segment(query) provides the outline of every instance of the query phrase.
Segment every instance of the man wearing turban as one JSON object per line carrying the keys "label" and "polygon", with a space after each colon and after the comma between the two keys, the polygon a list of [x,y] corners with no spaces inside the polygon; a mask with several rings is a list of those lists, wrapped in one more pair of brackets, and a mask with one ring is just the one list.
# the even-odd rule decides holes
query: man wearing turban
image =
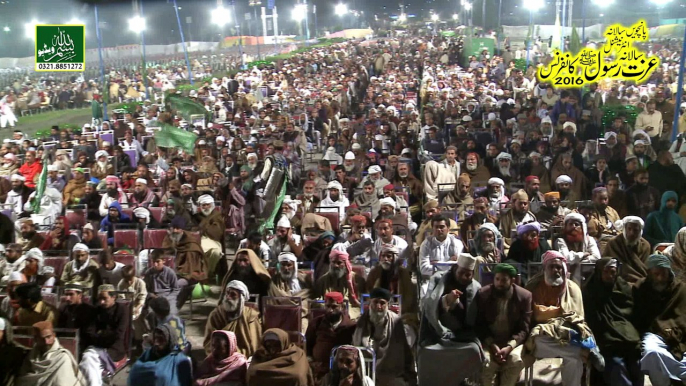
{"label": "man wearing turban", "polygon": [[614,225],[623,233],[612,238],[607,244],[603,252],[603,256],[614,257],[622,264],[621,274],[624,279],[631,284],[635,283],[640,279],[646,277],[647,273],[647,269],[645,263],[651,252],[650,243],[642,237],[644,223],[642,219],[636,216],[628,216]]}
{"label": "man wearing turban", "polygon": [[537,221],[536,215],[533,214],[529,209],[529,198],[526,192],[522,188],[512,195],[511,206],[510,210],[503,215],[500,220],[500,230],[504,239],[504,251],[507,253],[512,242],[512,236],[513,230],[516,230],[518,225],[522,224],[526,224]]}
{"label": "man wearing turban", "polygon": [[593,262],[601,258],[595,239],[588,235],[585,217],[579,213],[570,213],[565,217],[561,236],[554,241],[553,245],[553,249],[560,251],[566,258],[570,265],[575,265],[584,262]]}
{"label": "man wearing turban", "polygon": [[201,240],[200,244],[209,268],[208,276],[212,276],[215,271],[222,276],[226,271],[226,267],[222,252],[222,242],[224,238],[225,224],[221,211],[215,209],[215,198],[210,195],[206,194],[198,197],[198,204],[199,208],[198,213],[194,215],[194,219],[198,226],[201,236]]}
{"label": "man wearing turban", "polygon": [[491,386],[495,384],[495,375],[500,372],[500,386],[514,386],[519,379],[520,372],[525,367],[522,358],[522,346],[529,334],[531,323],[532,295],[529,291],[514,283],[518,272],[512,265],[502,263],[495,266],[493,271],[494,277],[493,283],[482,287],[477,293],[475,300],[477,311],[475,330],[484,350],[485,360],[481,376],[481,385],[486,386]]}
{"label": "man wearing turban", "polygon": [[360,301],[362,292],[365,287],[364,279],[358,275],[353,271],[348,254],[334,247],[330,254],[330,262],[329,271],[317,280],[315,286],[315,296],[320,297],[329,292],[338,292],[343,294],[350,305],[349,314],[353,320],[360,314]]}
{"label": "man wearing turban", "polygon": [[507,261],[515,262],[523,264],[530,262],[542,262],[542,254],[551,249],[547,239],[540,237],[541,229],[539,222],[534,222],[526,224],[521,224],[516,228],[517,236],[512,243],[507,255]]}
{"label": "man wearing turban", "polygon": [[90,258],[90,249],[84,244],[77,242],[72,249],[72,260],[67,263],[62,271],[61,282],[66,284],[78,282],[85,288],[89,289],[93,288],[98,277],[98,271],[99,265],[95,260]]}

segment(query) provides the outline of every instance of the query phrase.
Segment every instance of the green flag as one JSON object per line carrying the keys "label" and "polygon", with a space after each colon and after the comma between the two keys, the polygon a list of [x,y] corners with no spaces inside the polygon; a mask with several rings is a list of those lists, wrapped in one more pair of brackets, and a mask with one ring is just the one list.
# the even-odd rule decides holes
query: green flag
{"label": "green flag", "polygon": [[201,104],[192,100],[193,99],[176,94],[168,93],[165,97],[165,104],[169,107],[168,111],[174,111],[177,115],[190,122],[192,115],[204,115],[208,121],[211,116],[210,112]]}
{"label": "green flag", "polygon": [[47,170],[48,165],[47,152],[45,152],[42,161],[42,170],[36,185],[35,196],[31,205],[34,214],[40,214],[40,204],[46,188],[48,171]]}
{"label": "green flag", "polygon": [[262,223],[258,229],[258,233],[264,234],[267,229],[274,229],[274,223],[276,216],[280,210],[284,201],[287,187],[288,179],[287,174],[284,178],[284,180],[275,204],[274,208],[272,212],[266,220]]}
{"label": "green flag", "polygon": [[155,143],[157,146],[171,148],[179,147],[183,149],[188,153],[192,153],[194,149],[195,143],[197,136],[195,133],[181,129],[175,127],[167,124],[163,124],[160,130],[156,131],[154,135]]}

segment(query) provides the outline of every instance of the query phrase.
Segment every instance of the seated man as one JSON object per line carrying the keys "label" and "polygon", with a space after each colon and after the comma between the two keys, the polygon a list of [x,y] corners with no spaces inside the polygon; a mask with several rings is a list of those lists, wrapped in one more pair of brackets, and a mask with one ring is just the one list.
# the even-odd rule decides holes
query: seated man
{"label": "seated man", "polygon": [[[222,242],[224,238],[225,228],[225,224],[221,210],[215,210],[215,198],[206,194],[198,198],[199,211],[194,216],[194,220],[198,225],[201,236],[201,240],[200,244],[202,247],[208,267],[205,273],[211,278],[216,270],[222,277],[226,270],[226,263],[223,258],[222,249]],[[188,224],[183,224],[182,230]]]}
{"label": "seated man", "polygon": [[282,252],[278,257],[278,275],[272,278],[268,292],[269,296],[278,297],[300,297],[304,301],[312,295],[313,282],[309,273],[299,271],[297,265],[297,259],[294,254],[287,252]]}
{"label": "seated man", "polygon": [[401,262],[398,258],[398,248],[392,245],[384,244],[382,246],[378,265],[371,269],[367,277],[366,286],[366,291],[370,293],[377,288],[382,288],[389,291],[394,295],[401,295],[403,317],[405,322],[411,325],[416,329],[419,323],[416,316],[419,311],[417,301],[416,285],[412,282],[410,269],[403,267]]}
{"label": "seated man", "polygon": [[274,328],[266,331],[261,338],[261,346],[254,354],[247,372],[247,386],[273,385],[294,386],[303,386],[314,385],[314,379],[305,352],[301,348],[290,342],[288,333],[282,329]]}
{"label": "seated man", "polygon": [[[476,317],[475,295],[482,286],[472,278],[476,263],[476,258],[466,254],[461,254],[458,259],[447,272],[438,272],[430,278],[428,294],[423,300],[423,314],[419,339],[420,351],[419,356],[420,364],[419,385],[439,385],[448,382],[460,383],[466,378],[476,376],[481,369],[483,354],[480,344],[473,329]],[[444,365],[449,358],[451,366]]]}
{"label": "seated man", "polygon": [[678,196],[674,190],[664,191],[662,196],[660,209],[652,212],[648,215],[645,221],[644,238],[654,247],[661,243],[673,243],[679,230],[684,226],[683,219],[676,213],[679,211]]}
{"label": "seated man", "polygon": [[620,220],[620,216],[615,209],[608,205],[609,199],[607,188],[603,187],[598,187],[593,190],[592,198],[594,209],[591,214],[588,224],[588,234],[593,237],[598,241],[602,241],[602,247],[611,238],[621,233],[614,224]]}
{"label": "seated man", "polygon": [[686,285],[675,278],[669,259],[662,255],[651,255],[647,260],[648,277],[639,280],[635,285],[633,293],[634,297],[633,320],[634,325],[642,337],[642,347],[641,370],[649,375],[652,384],[658,386],[667,386],[671,384],[683,384],[686,380],[686,342],[682,334],[686,329],[686,322],[683,316],[683,311],[686,307]]}
{"label": "seated man", "polygon": [[174,270],[165,265],[165,261],[164,254],[162,249],[156,249],[151,253],[150,258],[152,262],[152,266],[145,271],[143,279],[149,298],[163,297],[167,299],[171,308],[171,314],[175,315],[179,312],[176,306],[179,292],[178,278]]}
{"label": "seated man", "polygon": [[[303,249],[302,241],[300,235],[295,234],[290,222],[286,216],[282,215],[276,225],[276,231],[274,237],[266,243],[270,249],[270,255],[275,257],[279,256],[282,252],[286,252],[294,254],[297,258],[301,256]],[[270,262],[270,266],[276,266],[275,261]]]}
{"label": "seated man", "polygon": [[310,363],[316,382],[329,372],[329,361],[331,352],[333,348],[341,345],[351,344],[356,325],[350,318],[345,310],[344,295],[337,292],[331,292],[324,295],[324,306],[326,309],[326,313],[314,319],[312,323],[307,327],[306,336],[307,351],[309,354]]}
{"label": "seated man", "polygon": [[170,326],[165,324],[161,324],[153,331],[153,345],[143,353],[141,357],[132,365],[129,373],[128,382],[129,385],[148,385],[163,386],[190,385],[193,379],[192,372],[192,364],[188,357],[181,352],[177,346],[177,340],[176,331]]}
{"label": "seated man", "polygon": [[[162,297],[158,297],[150,300],[148,303],[150,310],[146,317],[146,322],[152,331],[153,330],[158,327],[165,324],[171,327],[174,331],[177,338],[175,344],[181,352],[187,355],[190,355],[191,349],[191,343],[187,340],[185,324],[183,320],[178,316],[171,313],[171,309],[168,300]],[[152,337],[148,336],[144,336],[144,337],[148,344],[152,344]]]}
{"label": "seated man", "polygon": [[[95,320],[96,308],[90,304],[83,302],[83,292],[84,288],[77,283],[74,283],[65,285],[63,297],[61,301],[62,305],[59,310],[59,316],[56,325],[57,328],[63,328],[78,329],[81,336],[85,336],[87,330]],[[86,349],[84,340],[81,341],[80,353]]]}
{"label": "seated man", "polygon": [[543,253],[551,249],[547,240],[539,238],[541,230],[539,222],[532,222],[534,223],[522,224],[517,227],[517,237],[512,244],[507,256],[507,261],[525,264],[529,262],[541,262]]}
{"label": "seated man", "polygon": [[44,236],[37,232],[36,228],[36,224],[30,219],[24,219],[17,221],[20,225],[19,226],[19,234],[21,237],[17,239],[17,243],[21,248],[22,251],[27,251],[33,248],[39,248],[43,244],[45,240]]}
{"label": "seated man", "polygon": [[374,225],[376,226],[376,239],[372,245],[369,255],[370,259],[378,259],[383,244],[389,244],[398,248],[398,253],[401,259],[406,259],[409,252],[407,241],[403,238],[394,234],[394,232],[392,220],[386,219],[375,221]]}
{"label": "seated man", "polygon": [[475,329],[485,355],[484,366],[482,370],[481,381],[482,386],[491,386],[495,384],[496,375],[500,372],[500,386],[513,386],[518,382],[521,370],[525,367],[522,358],[522,348],[530,330],[532,307],[532,294],[527,290],[513,283],[518,273],[512,265],[500,263],[494,269],[494,283],[481,288],[476,296],[477,315]]}
{"label": "seated man", "polygon": [[[581,291],[577,284],[567,278],[567,264],[566,259],[560,252],[550,250],[544,254],[542,271],[529,280],[525,288],[533,294],[533,328],[526,344],[536,358],[563,358],[563,364],[561,374],[563,385],[579,385],[583,371],[583,358],[586,354],[580,344],[572,344],[568,341],[562,342],[560,338],[566,334],[560,330],[572,328],[578,332],[577,340],[585,341],[593,335],[583,320],[584,311]],[[565,320],[564,326],[556,319],[563,316]]]}
{"label": "seated man", "polygon": [[7,295],[0,304],[0,315],[11,321],[15,321],[15,315],[21,307],[18,300],[15,290],[19,285],[27,282],[25,276],[19,272],[16,271],[9,274],[6,281],[7,285],[5,289]]}
{"label": "seated man", "polygon": [[144,207],[155,207],[159,206],[159,198],[152,189],[148,188],[148,180],[145,178],[137,178],[135,181],[134,192],[131,196],[131,204],[135,207],[141,206]]}
{"label": "seated man", "polygon": [[537,221],[536,216],[529,209],[529,198],[527,194],[524,190],[521,189],[513,194],[512,197],[511,208],[500,218],[500,230],[503,236],[505,253],[507,253],[512,243],[511,235],[513,230],[516,230],[517,226],[521,224],[526,224]]}
{"label": "seated man", "polygon": [[82,227],[82,243],[86,245],[90,249],[103,249],[102,241],[101,240],[91,223],[88,223]]}
{"label": "seated man", "polygon": [[616,259],[608,257],[597,260],[593,275],[587,280],[582,291],[584,305],[585,319],[595,336],[596,342],[606,364],[603,376],[606,385],[629,386],[642,386],[644,382],[644,375],[639,367],[641,339],[638,332],[631,322],[634,309],[632,287],[622,278],[618,276],[619,263]]}
{"label": "seated man", "polygon": [[127,357],[127,350],[126,333],[131,322],[128,305],[116,302],[115,286],[109,284],[98,286],[97,295],[97,309],[94,321],[83,338],[88,348],[83,354],[79,366],[89,386],[102,386],[102,373],[114,373],[114,364]]}
{"label": "seated man", "polygon": [[16,296],[20,307],[16,315],[16,326],[31,326],[36,323],[46,321],[53,323],[57,322],[58,313],[55,307],[43,301],[42,298],[41,288],[36,284],[32,283],[25,283],[17,286],[14,290]]}
{"label": "seated man", "polygon": [[636,216],[627,216],[621,221],[622,234],[617,235],[608,242],[605,248],[603,256],[612,257],[616,258],[621,264],[621,277],[631,284],[635,284],[638,280],[647,276],[647,269],[645,263],[651,252],[650,243],[642,238],[644,223],[642,219]]}
{"label": "seated man", "polygon": [[327,293],[332,292],[338,292],[344,295],[345,300],[347,300],[350,306],[349,313],[352,319],[356,319],[360,312],[360,300],[362,292],[365,286],[364,279],[354,273],[347,253],[334,248],[330,254],[330,264],[329,271],[317,280],[315,286],[315,296],[322,297]]}
{"label": "seated man", "polygon": [[595,239],[587,234],[586,221],[585,217],[579,213],[571,213],[565,216],[562,237],[556,239],[553,245],[553,249],[557,250],[565,256],[569,265],[575,265],[584,262],[594,262],[601,258]]}
{"label": "seated man", "polygon": [[[474,236],[474,247],[471,254],[477,258],[477,263],[475,269],[475,280],[480,281],[480,264],[491,264],[500,263],[504,257],[499,246],[502,242],[502,237],[496,226],[491,223],[484,223],[476,232]],[[490,267],[484,267],[485,272],[490,272]]]}
{"label": "seated man", "polygon": [[258,256],[262,262],[265,267],[267,267],[272,259],[271,255],[271,251],[267,243],[262,239],[262,235],[257,232],[253,232],[249,234],[248,233],[247,237],[239,242],[238,249],[250,249],[254,251]]}
{"label": "seated man", "polygon": [[242,282],[234,280],[227,284],[224,296],[217,308],[212,311],[208,317],[205,329],[205,336],[203,344],[207,355],[212,351],[211,340],[214,331],[221,330],[233,332],[236,336],[238,351],[249,358],[259,347],[262,334],[262,325],[259,316],[259,312],[252,308],[245,305],[249,295],[248,289]]}
{"label": "seated man", "polygon": [[175,265],[175,270],[178,277],[178,284],[179,292],[176,305],[176,309],[181,309],[185,302],[191,294],[196,283],[208,280],[210,270],[207,256],[203,251],[202,247],[191,234],[184,230],[186,226],[185,221],[180,217],[176,217],[172,222],[169,230],[162,243],[164,249],[176,250]]}
{"label": "seated man", "polygon": [[126,214],[122,213],[122,209],[120,204],[116,200],[110,204],[108,210],[108,214],[102,220],[100,224],[100,232],[107,232],[107,240],[108,245],[114,245],[114,224],[128,224],[132,223],[131,218]]}
{"label": "seated man", "polygon": [[553,227],[560,226],[564,220],[564,217],[572,211],[560,205],[560,196],[559,192],[549,192],[544,194],[544,205],[540,206],[540,209],[535,213],[538,221],[541,225],[541,228],[545,230],[551,230]]}
{"label": "seated man", "polygon": [[31,350],[25,358],[13,385],[22,386],[61,385],[84,385],[85,381],[80,373],[74,357],[69,351],[61,346],[55,334],[52,323],[48,321],[43,321],[32,324],[34,339],[34,344]]}
{"label": "seated man", "polygon": [[0,257],[0,282],[6,282],[8,276],[14,272],[20,273],[20,271],[24,268],[26,259],[22,257],[22,248],[20,244],[12,243],[7,245],[2,257]]}
{"label": "seated man", "polygon": [[269,289],[271,278],[269,273],[252,249],[239,249],[235,255],[235,260],[224,278],[222,282],[222,292],[220,299],[223,295],[227,284],[232,281],[239,281],[245,285],[248,289],[248,294],[257,294],[261,297],[266,296]]}
{"label": "seated man", "polygon": [[211,343],[212,350],[209,355],[199,365],[197,370],[195,384],[198,386],[209,386],[227,384],[245,384],[247,369],[248,365],[247,360],[243,354],[238,352],[236,336],[233,332],[219,330],[212,332]]}
{"label": "seated man", "polygon": [[65,266],[62,273],[61,280],[62,283],[72,283],[77,282],[85,288],[90,289],[96,284],[96,280],[99,280],[98,275],[99,264],[89,256],[90,249],[85,245],[81,243],[74,244],[72,251],[72,256],[73,260],[68,262]]}
{"label": "seated man", "polygon": [[376,354],[376,385],[401,385],[416,386],[417,380],[413,352],[408,342],[403,323],[400,316],[389,310],[389,304],[392,296],[391,292],[383,288],[376,288],[370,292],[370,303],[368,312],[364,313],[357,322],[357,327],[353,336],[353,345],[372,348]]}
{"label": "seated man", "polygon": [[328,193],[325,198],[320,201],[318,207],[322,208],[319,212],[337,212],[339,215],[339,219],[342,223],[345,218],[345,210],[349,205],[348,199],[344,196],[342,184],[335,180],[328,183],[327,187]]}
{"label": "seated man", "polygon": [[121,270],[122,270],[125,264],[115,261],[111,253],[107,250],[99,251],[98,258],[99,266],[98,270],[98,274],[102,284],[111,284],[116,286],[122,278]]}
{"label": "seated man", "polygon": [[381,220],[390,220],[393,226],[397,226],[403,229],[408,229],[412,232],[416,231],[417,227],[417,224],[413,222],[408,213],[403,214],[400,212],[396,202],[392,197],[384,197],[379,202],[380,207],[378,215],[374,221],[377,222]]}
{"label": "seated man", "polygon": [[[425,238],[432,235],[431,217],[435,215],[440,214],[440,210],[439,205],[437,200],[430,200],[423,206],[424,214],[424,220],[419,226],[416,236],[414,245],[417,250],[420,247]],[[449,219],[450,225],[449,224],[450,232],[458,236],[458,225],[453,219]]]}
{"label": "seated man", "polygon": [[457,260],[463,250],[463,244],[457,237],[449,233],[448,222],[444,216],[440,215],[434,215],[431,220],[433,231],[431,236],[425,239],[420,247],[419,254],[421,274],[426,277],[432,276],[436,269],[434,263],[443,263]]}
{"label": "seated man", "polygon": [[363,354],[361,350],[353,346],[347,345],[338,347],[331,370],[322,380],[321,386],[340,386],[351,385],[374,386],[374,382],[366,373],[366,366]]}
{"label": "seated man", "polygon": [[443,205],[449,205],[449,208],[457,211],[459,219],[465,219],[467,210],[471,210],[474,203],[474,198],[471,192],[471,181],[468,173],[464,173],[458,177],[456,186],[454,190],[450,191],[443,201]]}

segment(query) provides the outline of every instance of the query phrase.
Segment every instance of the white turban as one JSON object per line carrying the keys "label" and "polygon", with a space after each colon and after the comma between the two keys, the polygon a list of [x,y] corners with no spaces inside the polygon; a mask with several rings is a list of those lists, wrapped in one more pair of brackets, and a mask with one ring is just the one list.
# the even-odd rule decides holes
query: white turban
{"label": "white turban", "polygon": [[611,131],[607,131],[604,136],[605,140],[607,140],[611,137],[617,137],[617,134],[615,132]]}
{"label": "white turban", "polygon": [[150,219],[150,213],[147,209],[142,207],[139,207],[135,209],[134,208],[133,213],[136,218],[145,218],[146,220],[146,224],[149,223]]}
{"label": "white turban", "polygon": [[19,281],[25,281],[25,277],[24,276],[21,272],[17,271],[14,271],[10,273],[8,278],[8,282]]}
{"label": "white turban", "polygon": [[101,157],[103,156],[107,157],[108,155],[108,153],[106,151],[102,150],[98,151],[97,151],[95,155],[95,159],[97,160]]}
{"label": "white turban", "polygon": [[376,165],[373,165],[368,168],[368,173],[371,174],[381,173],[382,171],[380,166]]}
{"label": "white turban", "polygon": [[284,215],[282,215],[276,225],[278,227],[287,228],[291,228],[291,224],[289,219]]}
{"label": "white turban", "polygon": [[388,206],[392,206],[395,210],[396,206],[396,201],[389,197],[386,197],[378,201],[381,206],[387,205]]}
{"label": "white turban", "polygon": [[573,182],[572,178],[566,175],[559,175],[555,181],[556,184],[565,183],[567,183],[572,184]]}
{"label": "white turban", "polygon": [[136,184],[140,183],[146,185],[147,187],[148,181],[146,179],[142,178],[137,178],[135,181]]}
{"label": "white turban", "polygon": [[354,153],[350,151],[347,151],[345,155],[345,160],[355,160],[355,158],[356,158]]}
{"label": "white turban", "polygon": [[207,194],[203,194],[205,195],[201,195],[198,199],[198,204],[207,204],[209,203],[214,204],[214,202],[215,202],[213,197]]}
{"label": "white turban", "polygon": [[246,285],[242,282],[238,280],[233,280],[228,283],[226,289],[228,293],[228,289],[232,288],[237,290],[241,292],[244,300],[248,298],[249,294],[249,291]]}
{"label": "white turban", "polygon": [[552,119],[549,117],[548,116],[544,117],[541,121],[542,125],[544,123],[548,123],[552,124]]}
{"label": "white turban", "polygon": [[11,181],[21,181],[23,182],[27,179],[21,175],[17,174],[13,174],[11,177]]}
{"label": "white turban", "polygon": [[342,191],[342,185],[337,181],[336,180],[329,182],[327,185],[327,189],[336,189],[340,191]]}
{"label": "white turban", "polygon": [[461,268],[463,268],[469,270],[474,270],[476,263],[477,259],[470,254],[468,253],[461,253],[458,258],[457,265]]}
{"label": "white turban", "polygon": [[627,216],[622,219],[622,221],[625,226],[630,223],[634,223],[639,225],[643,230],[644,226],[644,222],[640,217],[636,216]]}
{"label": "white turban", "polygon": [[489,185],[497,185],[504,186],[505,184],[503,180],[499,178],[495,177],[491,178],[487,181],[488,186]]}
{"label": "white turban", "polygon": [[281,262],[286,261],[297,262],[297,258],[293,253],[289,252],[283,252],[278,255],[278,261]]}
{"label": "white turban", "polygon": [[58,170],[57,166],[53,165],[49,165],[47,169],[48,171],[49,172],[58,171]]}
{"label": "white turban", "polygon": [[503,159],[506,159],[510,161],[512,160],[512,155],[508,153],[504,152],[501,152],[496,158],[497,161],[499,161]]}
{"label": "white turban", "polygon": [[90,250],[88,246],[82,243],[78,243],[76,244],[75,244],[72,250],[72,251],[76,252],[77,251],[84,251],[89,252]]}
{"label": "white turban", "polygon": [[293,211],[297,211],[298,205],[299,205],[303,202],[299,200],[288,199],[284,199],[283,203],[289,206]]}
{"label": "white turban", "polygon": [[253,158],[257,159],[258,158],[256,153],[249,153],[246,158]]}

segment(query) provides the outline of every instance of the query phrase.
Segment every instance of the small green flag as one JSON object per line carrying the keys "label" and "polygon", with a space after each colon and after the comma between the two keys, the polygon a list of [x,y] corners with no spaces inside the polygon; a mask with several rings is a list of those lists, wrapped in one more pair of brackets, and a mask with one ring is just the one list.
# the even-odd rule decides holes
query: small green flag
{"label": "small green flag", "polygon": [[268,218],[262,223],[258,229],[259,233],[263,234],[266,230],[274,228],[274,223],[276,216],[280,210],[284,201],[287,188],[288,178],[287,174],[284,178],[282,186],[278,196],[276,199],[276,203],[272,212]]}
{"label": "small green flag", "polygon": [[35,196],[31,205],[34,214],[40,214],[40,204],[46,188],[48,171],[47,170],[48,165],[47,152],[45,152],[42,161],[42,170],[36,185]]}
{"label": "small green flag", "polygon": [[163,124],[161,129],[155,132],[154,137],[156,145],[161,147],[170,148],[180,147],[188,153],[192,153],[194,150],[195,142],[197,138],[196,134],[192,132],[177,128],[167,124]]}

